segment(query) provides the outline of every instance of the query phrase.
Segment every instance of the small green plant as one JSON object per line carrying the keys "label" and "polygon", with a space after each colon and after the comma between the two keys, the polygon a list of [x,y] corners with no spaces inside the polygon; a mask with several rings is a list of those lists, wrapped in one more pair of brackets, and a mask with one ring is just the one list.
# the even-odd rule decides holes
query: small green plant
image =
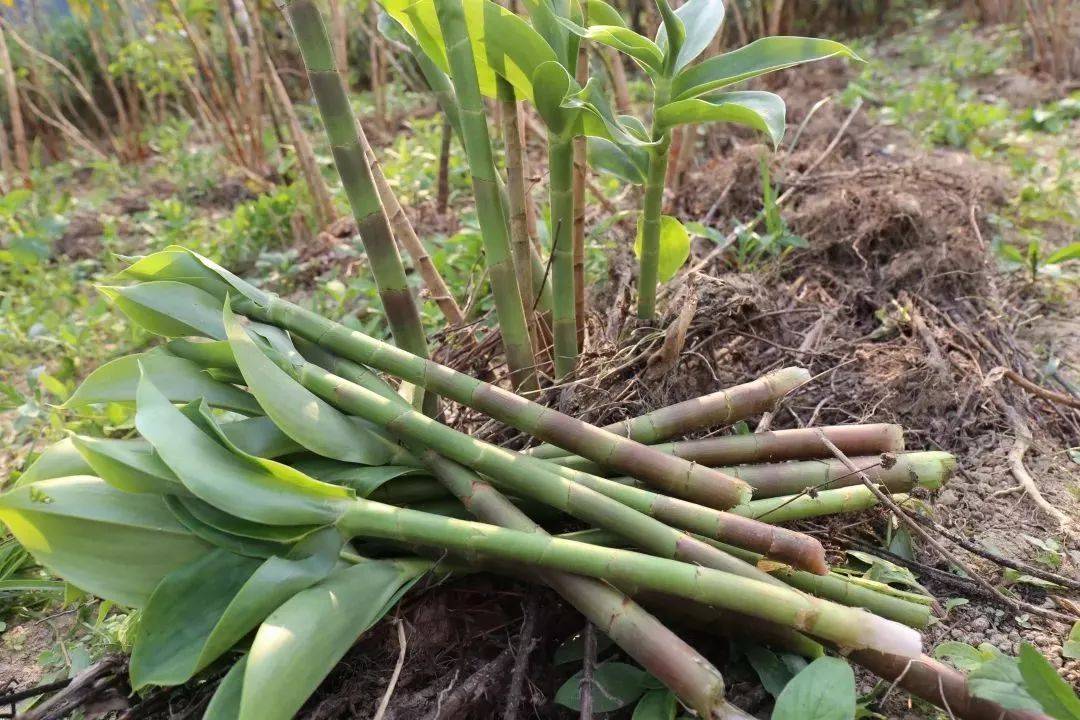
{"label": "small green plant", "polygon": [[1006,268],[1027,273],[1031,282],[1035,282],[1040,274],[1049,275],[1059,275],[1062,271],[1061,265],[1067,262],[1080,259],[1080,243],[1074,243],[1052,252],[1047,253],[1038,240],[1032,240],[1024,251],[1011,244],[998,243],[996,247],[999,256]]}

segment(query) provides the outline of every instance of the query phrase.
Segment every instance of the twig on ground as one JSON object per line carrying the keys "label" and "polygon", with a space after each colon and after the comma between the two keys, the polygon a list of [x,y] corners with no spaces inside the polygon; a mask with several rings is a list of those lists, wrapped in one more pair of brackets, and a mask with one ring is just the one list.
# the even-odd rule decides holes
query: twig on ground
{"label": "twig on ground", "polygon": [[7,705],[16,703],[23,700],[63,689],[71,683],[73,679],[69,678],[67,679],[43,684],[1,696],[0,697],[0,705]]}
{"label": "twig on ground", "polygon": [[868,476],[853,463],[825,434],[822,430],[818,429],[817,434],[822,443],[853,473],[857,473],[863,483],[875,496],[881,504],[890,509],[900,522],[934,549],[948,563],[959,569],[1001,602],[1018,611],[1022,610],[1059,621],[1068,622],[1072,619],[1062,614],[1021,601],[1008,598],[998,589],[979,575],[929,534],[923,527],[913,520],[892,498],[873,483]]}
{"label": "twig on ground", "polygon": [[932,528],[945,537],[971,553],[1002,566],[1011,568],[1032,576],[1046,580],[1068,588],[1080,590],[1080,581],[1047,571],[1023,562],[998,555],[967,539],[951,532],[929,517],[917,514],[912,514],[913,519],[922,524]]}
{"label": "twig on ground", "polygon": [[1070,407],[1080,409],[1080,400],[1068,395],[1045,388],[1029,380],[1013,370],[1006,368],[1001,368],[1004,376],[1021,387],[1035,395],[1049,401]]}
{"label": "twig on ground", "polygon": [[525,610],[512,672],[509,690],[502,720],[517,720],[525,676],[528,666],[529,657],[536,644],[536,640],[534,636],[536,620],[539,606],[538,595],[533,591],[529,597]]}
{"label": "twig on ground", "polygon": [[580,720],[592,720],[593,714],[593,672],[597,651],[595,632],[592,623],[587,623],[584,632],[584,645],[582,675],[580,683]]}
{"label": "twig on ground", "polygon": [[512,649],[508,647],[493,660],[479,669],[463,682],[452,693],[440,693],[440,701],[431,716],[431,720],[438,720],[442,719],[451,720],[462,717],[468,704],[485,693],[494,680],[507,670],[510,666],[514,656]]}
{"label": "twig on ground", "polygon": [[1003,405],[1006,414],[1013,428],[1015,436],[1014,445],[1009,451],[1007,459],[1012,474],[1035,504],[1059,523],[1059,529],[1072,537],[1075,533],[1070,528],[1070,520],[1066,514],[1048,502],[1040,492],[1034,480],[1024,465],[1023,459],[1031,441],[1031,432],[1026,422],[1015,409],[1007,405]]}
{"label": "twig on ground", "polygon": [[123,664],[119,656],[109,655],[76,675],[66,687],[47,700],[21,715],[19,720],[51,720],[63,717],[89,699],[109,690],[121,681],[119,670]]}
{"label": "twig on ground", "polygon": [[406,638],[404,630],[403,620],[397,619],[393,622],[396,625],[399,648],[398,658],[393,672],[373,720],[381,720],[384,716],[397,683],[404,664],[406,653]]}

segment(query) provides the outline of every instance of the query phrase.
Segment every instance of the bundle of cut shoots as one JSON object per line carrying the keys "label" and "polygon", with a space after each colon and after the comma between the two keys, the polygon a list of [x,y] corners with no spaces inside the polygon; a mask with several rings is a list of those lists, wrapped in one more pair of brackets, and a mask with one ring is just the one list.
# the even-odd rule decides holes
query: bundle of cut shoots
{"label": "bundle of cut shoots", "polygon": [[[962,717],[998,717],[1002,709],[968,695],[963,676],[922,655],[919,630],[929,622],[931,597],[829,570],[820,541],[776,523],[867,508],[877,502],[862,474],[903,502],[913,487],[939,487],[954,466],[948,453],[904,452],[902,430],[893,425],[853,425],[671,441],[762,413],[809,378],[802,368],[784,368],[752,381],[601,429],[390,345],[258,289],[198,254],[176,247],[138,259],[120,275],[130,284],[101,289],[132,322],[164,339],[152,350],[111,361],[92,372],[66,403],[71,409],[103,403],[133,403],[136,437],[105,439],[72,435],[48,449],[0,500],[0,517],[42,564],[84,591],[141,611],[130,664],[132,687],[182,684],[225,655],[237,658],[206,713],[208,718],[290,718],[349,647],[426,574],[504,573],[551,587],[703,718],[742,716],[725,698],[721,673],[645,608],[655,607],[718,633],[748,634],[761,642],[811,657],[834,650]],[[436,396],[476,410],[545,442],[523,453],[469,436],[419,411]],[[550,536],[543,526],[566,528],[571,518],[582,531]],[[836,447],[864,471],[856,474],[832,455]]]}

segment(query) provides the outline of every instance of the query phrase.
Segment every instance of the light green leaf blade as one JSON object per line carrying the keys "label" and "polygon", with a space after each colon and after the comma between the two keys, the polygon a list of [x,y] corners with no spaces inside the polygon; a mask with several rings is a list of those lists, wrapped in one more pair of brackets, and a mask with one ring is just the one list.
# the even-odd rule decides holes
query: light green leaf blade
{"label": "light green leaf blade", "polygon": [[66,437],[46,448],[22,475],[17,480],[13,487],[19,487],[43,480],[78,475],[90,475],[94,474],[93,468],[89,465],[75,446],[70,437]]}
{"label": "light green leaf blade", "polygon": [[226,282],[191,253],[185,249],[177,246],[171,246],[165,250],[140,258],[117,275],[121,279],[129,279],[143,281],[172,281],[181,282],[201,289],[220,299],[224,299],[229,287]]}
{"label": "light green leaf blade", "polygon": [[[660,242],[658,268],[658,278],[660,283],[669,281],[688,259],[690,251],[690,237],[685,227],[675,217],[663,215],[661,219]],[[641,217],[639,217],[637,233],[634,246],[635,254],[640,258],[643,247],[643,230]]]}
{"label": "light green leaf blade", "polygon": [[262,410],[253,396],[237,388],[214,380],[198,366],[191,362],[159,351],[151,351],[118,358],[99,367],[89,375],[64,404],[64,408],[76,408],[96,403],[113,402],[134,402],[140,375],[140,366],[153,383],[173,402],[188,402],[201,398],[213,406],[250,415],[262,415]]}
{"label": "light green leaf blade", "polygon": [[167,466],[155,455],[149,444],[73,435],[71,439],[76,449],[80,452],[95,474],[117,489],[128,492],[159,494],[188,494],[186,489]]}
{"label": "light green leaf blade", "polygon": [[138,385],[136,427],[165,463],[194,495],[226,512],[251,521],[274,525],[323,524],[334,522],[354,496],[346,489],[322,483],[277,462],[238,454],[225,447],[177,408],[144,376]]}
{"label": "light green leaf blade", "polygon": [[42,564],[69,582],[97,596],[126,606],[142,607],[163,577],[210,551],[212,547],[194,536],[174,518],[160,496],[120,492],[97,477],[77,476],[42,481],[12,490],[0,497],[0,516],[23,546]]}
{"label": "light green leaf blade", "polygon": [[244,674],[246,670],[247,657],[246,655],[235,663],[219,684],[201,720],[234,720],[239,716]]}
{"label": "light green leaf blade", "polygon": [[382,560],[364,562],[335,572],[318,584],[297,594],[267,618],[259,629],[251,648],[244,680],[239,720],[289,720],[358,638],[392,608],[401,596],[431,565],[426,561],[399,561]]}
{"label": "light green leaf blade", "polygon": [[588,17],[590,24],[627,27],[626,21],[622,14],[618,10],[602,0],[587,0],[587,5]]}
{"label": "light green leaf blade", "polygon": [[103,294],[132,321],[151,333],[167,337],[203,336],[219,340],[225,337],[221,316],[222,300],[195,286],[176,281],[150,281],[122,287],[99,286],[99,291]]}
{"label": "light green leaf blade", "polygon": [[968,673],[968,687],[972,695],[995,702],[1007,709],[1042,711],[1040,703],[1031,696],[1027,689],[1016,658],[1006,656],[995,650],[991,651],[992,657]]}
{"label": "light green leaf blade", "polygon": [[1044,262],[1048,265],[1057,264],[1071,260],[1080,259],[1080,243],[1074,243],[1062,248],[1048,256]]}
{"label": "light green leaf blade", "polygon": [[734,51],[713,57],[699,64],[685,68],[674,77],[671,96],[677,101],[691,98],[758,76],[804,63],[835,57],[845,57],[860,60],[857,55],[843,44],[828,40],[798,37],[775,36],[762,38]]}
{"label": "light green leaf blade", "polygon": [[635,707],[631,720],[674,720],[678,707],[678,702],[675,694],[667,690],[649,690],[641,698]]}
{"label": "light green leaf blade", "polygon": [[428,471],[422,468],[405,466],[363,466],[345,463],[323,458],[309,458],[290,463],[294,468],[321,481],[351,488],[361,497],[366,497],[390,481],[397,478],[423,476],[429,475]]}
{"label": "light green leaf blade", "polygon": [[626,182],[637,185],[643,185],[647,177],[647,167],[648,159],[647,152],[639,148],[630,148],[622,147],[605,138],[595,137],[588,137],[588,161],[591,168],[611,174]]}
{"label": "light green leaf blade", "polygon": [[556,61],[550,61],[539,66],[534,72],[532,79],[535,89],[534,103],[538,113],[552,135],[560,136],[568,131],[574,116],[562,106],[571,85],[572,80],[564,67]]}
{"label": "light green leaf blade", "polygon": [[388,462],[393,453],[393,445],[377,434],[359,426],[342,413],[306,389],[265,355],[230,309],[224,308],[224,321],[233,353],[251,391],[264,407],[265,412],[283,432],[305,448],[325,457],[367,465],[380,465]]}
{"label": "light green leaf blade", "polygon": [[815,660],[788,682],[778,698],[772,716],[773,720],[854,720],[856,707],[856,699],[854,674],[850,666],[842,660],[830,657],[822,657]]}
{"label": "light green leaf blade", "polygon": [[237,537],[263,541],[276,544],[280,550],[282,546],[298,542],[325,526],[313,524],[301,525],[270,525],[253,522],[230,514],[194,497],[183,497],[177,499],[187,512],[198,521],[217,530]]}
{"label": "light green leaf blade", "polygon": [[[592,693],[593,709],[597,712],[611,712],[635,702],[646,690],[647,672],[626,663],[612,662],[605,662],[594,667]],[[579,671],[559,688],[554,699],[557,703],[576,711],[581,709],[581,672]]]}
{"label": "light green leaf blade", "polygon": [[663,72],[664,53],[659,46],[647,38],[622,25],[604,25],[593,22],[587,27],[583,27],[565,18],[558,18],[558,22],[566,29],[582,38],[616,49],[637,61],[648,72],[659,73]]}
{"label": "light green leaf blade", "polygon": [[297,547],[290,557],[272,557],[262,562],[218,550],[171,574],[156,588],[140,619],[134,642],[130,668],[132,687],[137,690],[148,685],[180,685],[229,649],[278,607],[298,592],[323,579],[333,569],[342,540],[335,530],[327,530]]}
{"label": "light green leaf blade", "polygon": [[727,93],[719,93],[711,96],[677,101],[663,106],[656,111],[655,126],[663,130],[682,124],[709,122],[731,122],[766,133],[775,147],[782,141],[786,127],[786,108],[783,100],[775,94],[762,91],[738,91]]}
{"label": "light green leaf blade", "polygon": [[1080,619],[1073,624],[1068,636],[1063,644],[1062,655],[1067,659],[1080,659]]}
{"label": "light green leaf blade", "polygon": [[[188,360],[204,368],[236,369],[236,364],[231,349],[226,340],[204,340],[179,338],[171,340],[165,344],[165,349],[171,354]],[[219,322],[222,305],[219,302],[217,309]]]}
{"label": "light green leaf blade", "polygon": [[1040,703],[1044,712],[1057,720],[1080,720],[1080,699],[1044,656],[1028,643],[1022,643],[1018,658],[1019,669],[1028,691],[1034,699]]}
{"label": "light green leaf blade", "polygon": [[[719,31],[725,16],[724,6],[722,0],[690,0],[675,10],[675,14],[683,22],[685,37],[674,64],[674,71],[677,72],[689,64],[705,50]],[[662,26],[658,34],[658,45],[666,48],[666,31]]]}
{"label": "light green leaf blade", "polygon": [[[204,522],[189,511],[185,502],[176,496],[167,495],[164,500],[178,522],[203,541],[213,546],[241,556],[264,559],[287,551],[287,545],[280,543],[256,539],[229,533]],[[192,498],[184,498],[189,502],[202,502]]]}

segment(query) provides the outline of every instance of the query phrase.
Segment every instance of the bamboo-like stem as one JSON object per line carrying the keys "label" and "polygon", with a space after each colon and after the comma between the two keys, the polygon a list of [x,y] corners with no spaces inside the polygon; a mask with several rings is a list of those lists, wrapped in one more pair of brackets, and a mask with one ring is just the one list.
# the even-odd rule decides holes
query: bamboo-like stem
{"label": "bamboo-like stem", "polygon": [[0,68],[3,72],[5,89],[9,113],[11,120],[11,130],[15,162],[15,166],[23,178],[24,183],[28,188],[31,182],[30,175],[30,162],[27,144],[26,130],[22,115],[21,104],[16,81],[16,77],[6,41],[7,28],[6,23],[0,26]]}
{"label": "bamboo-like stem", "polygon": [[[755,500],[799,493],[811,488],[821,491],[863,486],[859,474],[851,471],[838,459],[791,462],[768,465],[754,465],[721,468],[727,473],[744,480],[753,487]],[[950,477],[955,467],[955,458],[950,453],[934,451],[930,452],[913,452],[896,455],[853,457],[852,462],[876,484],[883,485],[891,492],[908,492],[917,486],[936,490]]]}
{"label": "bamboo-like stem", "polygon": [[[652,449],[713,467],[831,457],[831,452],[820,442],[815,429],[802,428],[741,435],[732,435],[651,445]],[[881,424],[828,426],[821,428],[832,441],[846,453],[853,456],[859,456],[904,451],[903,429],[899,425]],[[597,475],[609,474],[601,465],[577,456],[550,458],[555,463]],[[756,491],[754,497],[762,497],[761,493]]]}
{"label": "bamboo-like stem", "polygon": [[362,127],[360,127],[359,138],[381,201],[389,218],[395,237],[404,247],[424,282],[429,296],[436,304],[449,324],[454,325],[462,325],[465,321],[463,313],[423,244],[386,178]]}
{"label": "bamboo-like stem", "polygon": [[359,124],[351,109],[343,81],[334,63],[334,56],[319,8],[310,0],[293,0],[284,6],[301,50],[310,83],[326,128],[336,165],[355,217],[395,342],[401,349],[422,357],[427,357],[427,343],[416,304],[409,288],[386,213],[382,205],[360,139]]}
{"label": "bamboo-like stem", "polygon": [[461,403],[536,436],[556,442],[572,452],[631,474],[655,486],[711,507],[731,507],[749,500],[750,488],[743,483],[706,467],[654,451],[643,445],[603,430],[441,365],[416,356],[334,322],[279,298],[266,295],[263,306],[248,300],[238,300],[233,304],[237,311],[283,327],[345,358],[391,374]]}
{"label": "bamboo-like stem", "polygon": [[549,133],[548,142],[551,257],[551,276],[553,301],[552,320],[554,339],[554,363],[556,380],[560,379],[572,372],[576,365],[578,352],[574,274],[574,253],[573,240],[574,206],[573,185],[574,153],[572,140]]}
{"label": "bamboo-like stem", "polygon": [[[573,187],[573,274],[575,309],[576,346],[579,350],[584,347],[585,335],[585,223],[586,185],[588,173],[587,146],[587,138],[582,134],[575,137],[573,143],[573,160],[574,164]],[[588,44],[580,43],[578,49],[575,77],[579,85],[585,87],[589,79],[589,63]],[[582,25],[589,26],[588,3],[583,3],[582,8]]]}
{"label": "bamboo-like stem", "polygon": [[[789,585],[805,592],[845,605],[864,608],[876,614],[922,630],[929,625],[930,609],[922,596],[902,592],[880,583],[868,586],[848,577],[832,572],[823,575],[797,570],[785,565],[765,562],[766,558],[758,553],[700,536],[703,541],[727,553],[765,570],[774,582]],[[619,547],[624,546],[626,542],[617,535],[603,530],[592,529],[559,535],[559,537],[585,543]]]}
{"label": "bamboo-like stem", "polygon": [[921,645],[919,634],[906,627],[858,609],[850,608],[772,584],[690,564],[612,548],[606,548],[388,506],[359,499],[345,508],[336,526],[347,535],[381,538],[436,547],[470,556],[477,554],[508,562],[519,563],[603,579],[620,586],[624,584],[731,609],[818,636],[847,649],[869,649],[911,657],[919,656]]}
{"label": "bamboo-like stem", "polygon": [[[848,487],[839,489],[821,491],[812,495],[806,494],[783,496],[753,501],[746,505],[731,509],[732,513],[755,519],[768,523],[783,523],[820,516],[856,512],[878,505],[878,498],[865,487]],[[897,503],[906,502],[909,496],[905,494],[897,494],[892,496]]]}
{"label": "bamboo-like stem", "polygon": [[[306,388],[346,412],[359,416],[414,444],[425,446],[456,462],[483,473],[505,489],[543,503],[589,523],[621,533],[655,553],[753,576],[759,571],[651,517],[660,508],[667,508],[677,517],[682,506],[690,509],[688,522],[699,519],[698,510],[705,521],[693,527],[713,536],[718,534],[734,542],[745,539],[752,549],[773,554],[781,559],[818,572],[825,572],[824,552],[816,541],[786,532],[732,516],[595,478],[615,487],[631,498],[632,506],[561,476],[557,466],[479,441],[409,409],[385,395],[346,380],[298,357],[289,359],[271,352],[271,357]],[[649,504],[636,501],[643,496]]]}
{"label": "bamboo-like stem", "polygon": [[[642,213],[641,228],[642,238],[639,268],[637,313],[640,319],[650,321],[655,317],[657,287],[659,282],[659,264],[661,219],[663,207],[663,197],[669,156],[670,140],[670,133],[666,132],[656,139],[659,144],[649,148],[649,160]],[[660,107],[659,103],[653,107]]]}
{"label": "bamboo-like stem", "polygon": [[[640,443],[658,443],[675,436],[687,434],[696,430],[729,424],[772,409],[780,398],[810,379],[809,371],[797,367],[788,367],[767,374],[753,381],[659,409],[631,419],[610,424],[602,428],[606,432],[626,437]],[[551,458],[567,455],[571,448],[554,445],[541,445],[528,451],[534,457]]]}
{"label": "bamboo-like stem", "polygon": [[501,77],[496,77],[501,113],[507,180],[507,194],[509,218],[509,227],[513,260],[519,293],[525,300],[525,315],[535,358],[539,356],[542,347],[538,335],[535,312],[528,300],[533,294],[531,243],[527,222],[526,183],[524,173],[524,154],[519,113],[519,105],[513,85]]}
{"label": "bamboo-like stem", "polygon": [[484,244],[486,264],[491,284],[502,338],[513,387],[523,392],[532,392],[538,389],[534,358],[525,316],[525,305],[518,287],[510,246],[507,217],[498,184],[483,100],[480,91],[462,0],[441,0],[436,7],[439,23],[446,42],[451,74],[460,113],[465,150],[471,170],[477,212]]}

